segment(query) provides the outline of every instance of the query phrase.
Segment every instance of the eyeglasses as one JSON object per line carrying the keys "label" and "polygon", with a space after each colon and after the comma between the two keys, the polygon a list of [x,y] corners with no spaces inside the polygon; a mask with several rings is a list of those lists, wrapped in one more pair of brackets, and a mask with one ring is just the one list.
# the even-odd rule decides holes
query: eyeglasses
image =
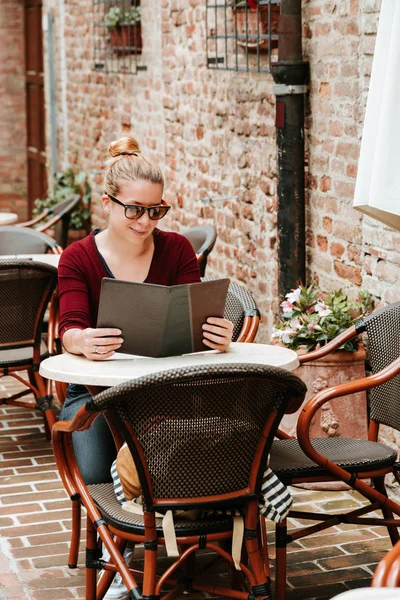
{"label": "eyeglasses", "polygon": [[116,198],[109,194],[107,194],[110,199],[114,202],[124,207],[125,217],[132,220],[135,220],[140,218],[147,212],[150,220],[159,220],[163,218],[171,207],[169,205],[165,204],[148,207],[132,204],[126,205],[124,204]]}

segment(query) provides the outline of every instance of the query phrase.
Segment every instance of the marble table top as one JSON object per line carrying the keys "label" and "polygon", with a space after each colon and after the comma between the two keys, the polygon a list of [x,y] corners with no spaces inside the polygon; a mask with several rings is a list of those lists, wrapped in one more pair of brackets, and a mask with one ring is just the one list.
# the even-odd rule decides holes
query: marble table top
{"label": "marble table top", "polygon": [[12,260],[16,259],[23,260],[32,260],[36,262],[40,262],[57,267],[60,259],[61,255],[57,254],[13,254],[11,255],[1,255],[0,260]]}
{"label": "marble table top", "polygon": [[399,588],[386,588],[388,587],[379,588],[375,587],[371,588],[363,588],[365,587],[352,590],[350,590],[333,597],[332,600],[400,600],[400,592]]}
{"label": "marble table top", "polygon": [[18,216],[16,213],[6,212],[0,212],[0,226],[10,225],[17,222],[18,220]]}
{"label": "marble table top", "polygon": [[92,361],[82,356],[65,353],[45,359],[41,364],[40,369],[41,375],[49,379],[62,382],[107,387],[146,375],[170,369],[186,366],[214,364],[241,363],[259,364],[280,367],[291,371],[300,366],[296,352],[282,347],[263,344],[232,343],[228,352],[222,353],[212,351],[162,358],[150,358],[118,353],[103,361]]}

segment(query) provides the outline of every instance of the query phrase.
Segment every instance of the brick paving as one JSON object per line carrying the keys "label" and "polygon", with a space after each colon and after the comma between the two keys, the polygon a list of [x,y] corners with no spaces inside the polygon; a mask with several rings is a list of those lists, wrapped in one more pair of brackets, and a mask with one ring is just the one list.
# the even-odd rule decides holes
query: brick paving
{"label": "brick paving", "polygon": [[[70,502],[59,477],[52,453],[51,443],[45,439],[43,421],[38,413],[25,409],[1,406],[0,414],[0,600],[64,600],[84,598],[83,544],[81,550],[78,569],[71,570],[66,566],[71,524],[70,515]],[[369,586],[376,565],[391,545],[384,528],[374,527],[357,528],[347,525],[341,525],[301,540],[289,546],[287,600],[326,600],[343,591],[362,586]],[[354,493],[342,492],[311,491],[292,488],[297,508],[334,511],[338,508],[362,505],[362,498]],[[2,378],[0,382],[0,395],[11,393],[19,384],[10,378]],[[269,536],[273,541],[273,528],[269,525]],[[273,570],[273,546],[271,542],[271,561]],[[225,575],[220,572],[215,575],[219,579]],[[196,594],[192,598],[204,597]]]}

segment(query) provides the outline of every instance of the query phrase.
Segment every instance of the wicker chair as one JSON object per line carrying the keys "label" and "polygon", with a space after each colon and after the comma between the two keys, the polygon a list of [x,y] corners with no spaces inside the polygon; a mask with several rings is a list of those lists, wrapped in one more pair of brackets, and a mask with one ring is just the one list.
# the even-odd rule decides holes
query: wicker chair
{"label": "wicker chair", "polygon": [[[62,248],[56,240],[46,234],[34,229],[22,228],[14,226],[5,226],[0,228],[0,255],[27,254],[48,254],[46,253],[58,254],[62,254]],[[57,291],[55,291],[50,306],[50,312],[44,316],[45,328],[48,333],[48,339],[47,344],[50,354],[61,353],[61,342],[58,335],[58,311],[59,307]],[[58,384],[56,384],[59,396],[62,401],[65,396],[63,388]]]}
{"label": "wicker chair", "polygon": [[16,226],[4,226],[0,228],[0,255],[27,254],[45,254],[47,253],[60,254],[62,249],[56,240],[42,232],[32,229],[21,229]]}
{"label": "wicker chair", "polygon": [[[68,239],[68,232],[71,213],[77,208],[77,206],[81,200],[80,194],[75,194],[70,197],[45,210],[35,218],[29,221],[17,224],[16,226],[19,227],[29,228],[37,225],[38,223],[37,231],[43,232],[46,231],[52,227],[55,227],[55,238],[60,246],[65,249]],[[49,217],[51,217],[48,221],[41,225],[40,223]]]}
{"label": "wicker chair", "polygon": [[[323,390],[308,400],[299,417],[297,428],[297,439],[281,439],[274,442],[271,452],[271,467],[285,485],[298,483],[341,480],[362,494],[371,504],[343,514],[308,513],[294,510],[288,515],[298,519],[308,519],[319,522],[308,527],[290,531],[288,536],[285,522],[277,526],[276,599],[280,600],[285,597],[286,563],[286,544],[340,523],[348,523],[386,526],[393,544],[399,540],[398,530],[400,519],[394,519],[393,514],[400,516],[400,504],[387,497],[384,481],[385,474],[392,473],[400,481],[396,451],[378,442],[379,425],[383,423],[400,431],[400,301],[381,309],[360,321],[327,345],[309,354],[307,359],[316,359],[329,353],[359,333],[367,332],[370,359],[373,375],[368,377]],[[370,390],[370,419],[368,440],[346,439],[340,437],[311,439],[309,433],[311,422],[317,410],[329,401],[362,390]],[[378,509],[382,510],[383,518],[362,516]],[[372,486],[367,480],[372,479]]]}
{"label": "wicker chair", "polygon": [[[0,260],[0,378],[10,375],[26,386],[27,390],[5,397],[0,398],[0,403],[34,409],[42,411],[48,439],[55,419],[51,404],[52,398],[49,394],[44,381],[38,372],[40,361],[50,355],[41,337],[44,313],[56,287],[57,281],[57,269],[49,265],[30,261],[14,260]],[[34,393],[35,403],[20,399],[30,393]],[[27,371],[29,381],[22,378],[18,372]]]}
{"label": "wicker chair", "polygon": [[[226,302],[225,317],[234,323],[233,337],[233,341],[252,343],[257,333],[260,318],[258,309],[250,293],[244,288],[234,283],[230,283]],[[78,558],[80,534],[80,499],[78,494],[72,498],[72,533],[68,564],[69,568],[76,568]],[[66,396],[66,385],[60,382],[55,383],[58,399],[63,403]],[[203,280],[211,280],[211,278],[203,278]]]}
{"label": "wicker chair", "polygon": [[[249,343],[254,341],[256,335],[258,330],[260,319],[260,313],[254,300],[251,294],[246,288],[231,282],[229,286],[228,291],[224,315],[228,320],[232,321],[234,325],[232,341]],[[203,277],[202,281],[209,281],[214,278]]]}
{"label": "wicker chair", "polygon": [[[119,572],[133,599],[164,597],[163,587],[174,583],[178,592],[191,589],[247,600],[250,592],[257,598],[271,599],[269,572],[264,533],[259,529],[258,506],[262,477],[275,431],[285,410],[296,410],[304,397],[306,387],[301,380],[286,370],[258,365],[229,364],[175,369],[139,378],[102,392],[80,409],[73,421],[56,423],[53,429],[53,446],[58,468],[66,488],[71,497],[79,493],[87,513],[86,600],[96,599],[96,570],[105,569],[97,587],[97,597],[101,597],[111,582],[115,572]],[[241,571],[237,572],[243,586],[233,591],[230,587],[215,588],[205,582],[204,575],[176,582],[176,569],[186,563],[197,549],[208,548],[233,565],[232,555],[225,549],[232,536],[232,518],[225,515],[189,520],[182,515],[175,515],[175,530],[181,555],[161,576],[156,578],[157,549],[165,542],[160,518],[155,517],[155,511],[233,508],[243,511],[245,522],[245,543],[249,564],[241,563]],[[99,411],[105,411],[118,446],[127,441],[140,478],[144,515],[133,514],[122,509],[114,494],[112,483],[85,485],[76,462],[71,441],[72,431],[88,429]],[[127,540],[145,544],[144,574],[130,570],[124,562],[121,553]],[[100,557],[98,535],[112,556],[107,564]],[[143,576],[143,586],[140,592],[138,580]]]}
{"label": "wicker chair", "polygon": [[202,225],[193,227],[182,232],[182,235],[189,240],[196,254],[201,277],[204,277],[208,256],[214,247],[216,239],[216,231],[214,227],[210,225]]}

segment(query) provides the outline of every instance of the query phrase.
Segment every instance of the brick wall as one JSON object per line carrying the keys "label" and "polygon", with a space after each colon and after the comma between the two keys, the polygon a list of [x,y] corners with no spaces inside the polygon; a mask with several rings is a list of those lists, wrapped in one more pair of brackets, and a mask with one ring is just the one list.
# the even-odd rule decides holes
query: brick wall
{"label": "brick wall", "polygon": [[[125,132],[138,138],[144,152],[158,160],[166,175],[166,199],[175,206],[164,226],[178,230],[201,222],[215,224],[219,239],[209,260],[208,275],[226,275],[247,285],[254,295],[264,317],[258,341],[266,341],[277,309],[276,150],[274,121],[275,103],[270,76],[207,70],[205,62],[205,0],[163,0],[160,7],[158,0],[142,0],[144,46],[141,61],[148,69],[135,75],[105,75],[92,71],[91,6],[90,0],[64,0],[65,61],[60,43],[60,15],[63,4],[48,0],[45,8],[54,10],[57,46],[57,99],[61,161],[75,163],[89,172],[93,186],[93,224],[103,224],[100,203],[102,165],[107,144]],[[307,179],[307,246],[308,276],[326,291],[340,287],[354,295],[359,286],[369,289],[383,302],[396,298],[395,284],[400,274],[399,235],[354,211],[352,205],[364,113],[380,6],[378,0],[303,1],[304,58],[310,62],[311,80],[306,119]],[[201,197],[238,196],[233,200],[203,204]]]}
{"label": "brick wall", "polygon": [[399,299],[395,284],[400,275],[400,235],[369,218],[364,218],[352,208],[361,136],[381,0],[349,0],[341,2],[323,2],[315,0],[304,4],[304,55],[310,62],[311,77],[306,138],[309,156],[307,216],[308,264],[309,277],[327,291],[341,286],[353,294],[359,285],[367,289],[383,302],[390,302]]}
{"label": "brick wall", "polygon": [[26,155],[26,120],[25,97],[25,74],[23,15],[23,3],[19,0],[3,0],[0,4],[0,88],[1,92],[0,115],[0,210],[17,212],[21,218],[26,218],[27,214],[26,192],[27,184]]}

